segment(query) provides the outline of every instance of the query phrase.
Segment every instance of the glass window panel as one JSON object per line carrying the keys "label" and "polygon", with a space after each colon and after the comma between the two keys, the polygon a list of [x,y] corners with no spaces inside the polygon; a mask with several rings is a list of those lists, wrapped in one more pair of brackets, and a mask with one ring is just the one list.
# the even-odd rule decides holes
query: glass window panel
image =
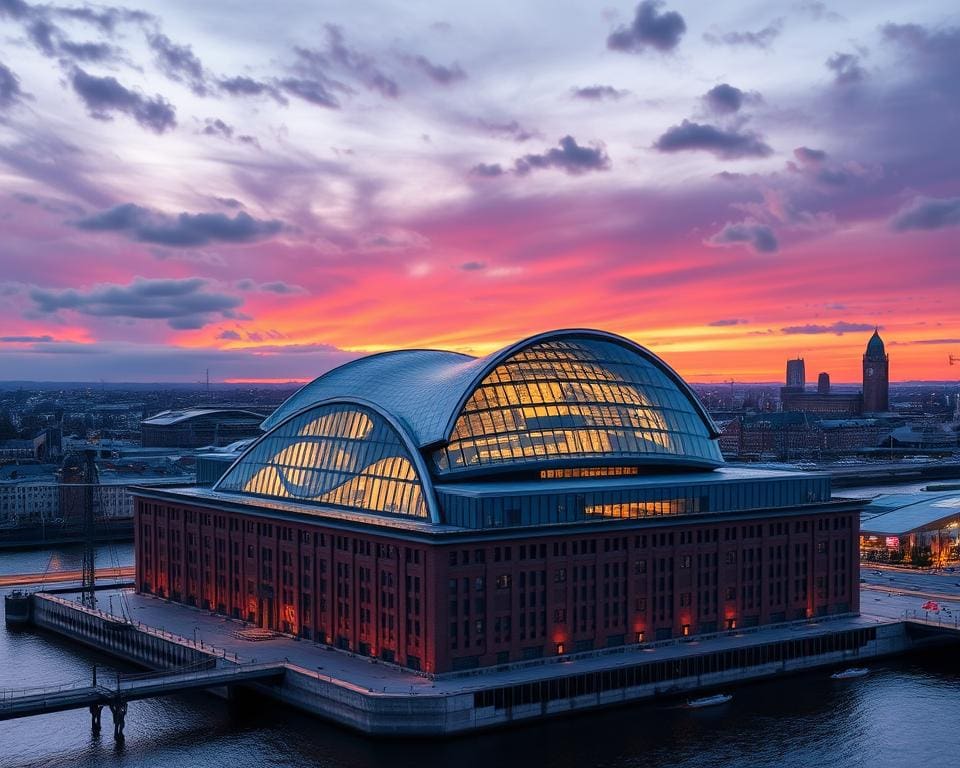
{"label": "glass window panel", "polygon": [[692,403],[654,363],[615,343],[592,339],[572,339],[538,344],[520,352],[491,371],[468,402],[453,428],[450,445],[435,454],[435,466],[442,472],[464,467],[487,466],[533,461],[541,457],[622,455],[642,457],[650,454],[698,459],[711,464],[721,462],[719,449]]}
{"label": "glass window panel", "polygon": [[218,491],[235,492],[294,499],[313,504],[351,507],[363,510],[427,517],[427,510],[420,483],[412,461],[399,435],[377,414],[359,406],[334,405],[320,407],[281,425],[255,445],[243,459],[223,477],[216,487]]}

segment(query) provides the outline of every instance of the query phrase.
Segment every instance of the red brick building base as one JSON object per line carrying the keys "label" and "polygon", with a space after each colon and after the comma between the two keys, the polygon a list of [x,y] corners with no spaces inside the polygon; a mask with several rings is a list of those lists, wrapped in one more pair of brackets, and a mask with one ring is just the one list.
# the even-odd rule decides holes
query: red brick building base
{"label": "red brick building base", "polygon": [[834,503],[823,505],[823,511],[772,515],[703,515],[686,520],[640,520],[545,528],[419,535],[380,527],[282,519],[166,500],[150,494],[136,501],[136,589],[431,673],[468,668],[858,610],[857,510]]}

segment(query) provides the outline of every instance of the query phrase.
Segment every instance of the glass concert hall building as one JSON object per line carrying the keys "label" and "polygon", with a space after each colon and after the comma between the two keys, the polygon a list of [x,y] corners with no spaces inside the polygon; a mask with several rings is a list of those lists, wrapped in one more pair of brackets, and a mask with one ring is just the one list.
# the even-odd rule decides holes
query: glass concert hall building
{"label": "glass concert hall building", "polygon": [[139,488],[136,504],[136,589],[425,672],[440,673],[858,610],[858,502],[831,498],[829,479],[801,473],[725,467],[717,445],[718,431],[690,387],[658,357],[630,340],[598,330],[563,330],[533,336],[482,359],[433,349],[380,353],[344,364],[304,386],[263,423],[264,432],[211,488]]}

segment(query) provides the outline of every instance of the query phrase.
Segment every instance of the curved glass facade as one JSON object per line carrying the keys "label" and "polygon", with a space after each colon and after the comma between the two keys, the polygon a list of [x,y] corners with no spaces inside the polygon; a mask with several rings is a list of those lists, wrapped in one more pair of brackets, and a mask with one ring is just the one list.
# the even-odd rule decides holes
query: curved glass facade
{"label": "curved glass facade", "polygon": [[216,491],[238,492],[276,498],[286,498],[324,505],[425,518],[429,516],[423,489],[412,460],[400,437],[389,423],[374,411],[353,404],[332,404],[311,409],[283,423],[263,437],[224,476],[215,487]]}
{"label": "curved glass facade", "polygon": [[441,473],[567,458],[586,459],[674,459],[689,464],[713,467],[723,462],[701,414],[667,374],[641,354],[615,343],[596,339],[570,338],[536,343],[498,364],[473,392],[456,421],[447,446],[433,454],[434,468]]}

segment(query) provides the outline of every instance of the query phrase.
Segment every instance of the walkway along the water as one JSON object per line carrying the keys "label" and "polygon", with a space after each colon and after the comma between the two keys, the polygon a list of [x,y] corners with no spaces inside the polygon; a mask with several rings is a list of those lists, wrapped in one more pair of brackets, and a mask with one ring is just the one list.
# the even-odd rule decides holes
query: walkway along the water
{"label": "walkway along the water", "polygon": [[[205,611],[122,590],[124,612],[134,621],[82,606],[60,595],[37,593],[30,595],[21,623],[45,629],[151,669],[177,670],[178,691],[242,683],[254,692],[367,734],[410,737],[440,736],[486,729],[663,696],[686,696],[694,692],[724,689],[745,681],[827,667],[862,665],[869,659],[900,653],[921,645],[960,641],[960,632],[898,617],[844,615],[583,653],[460,673],[431,676],[280,634],[252,643],[242,623]],[[73,707],[111,706],[112,686],[106,692],[87,684],[64,687],[58,700]],[[175,692],[171,676],[149,675],[156,681],[143,690],[158,695]],[[21,706],[51,707],[50,694],[43,706],[44,692],[32,692],[31,702],[22,697]],[[222,679],[214,668],[255,669],[247,680],[236,672]],[[122,723],[125,701],[111,710]]]}

